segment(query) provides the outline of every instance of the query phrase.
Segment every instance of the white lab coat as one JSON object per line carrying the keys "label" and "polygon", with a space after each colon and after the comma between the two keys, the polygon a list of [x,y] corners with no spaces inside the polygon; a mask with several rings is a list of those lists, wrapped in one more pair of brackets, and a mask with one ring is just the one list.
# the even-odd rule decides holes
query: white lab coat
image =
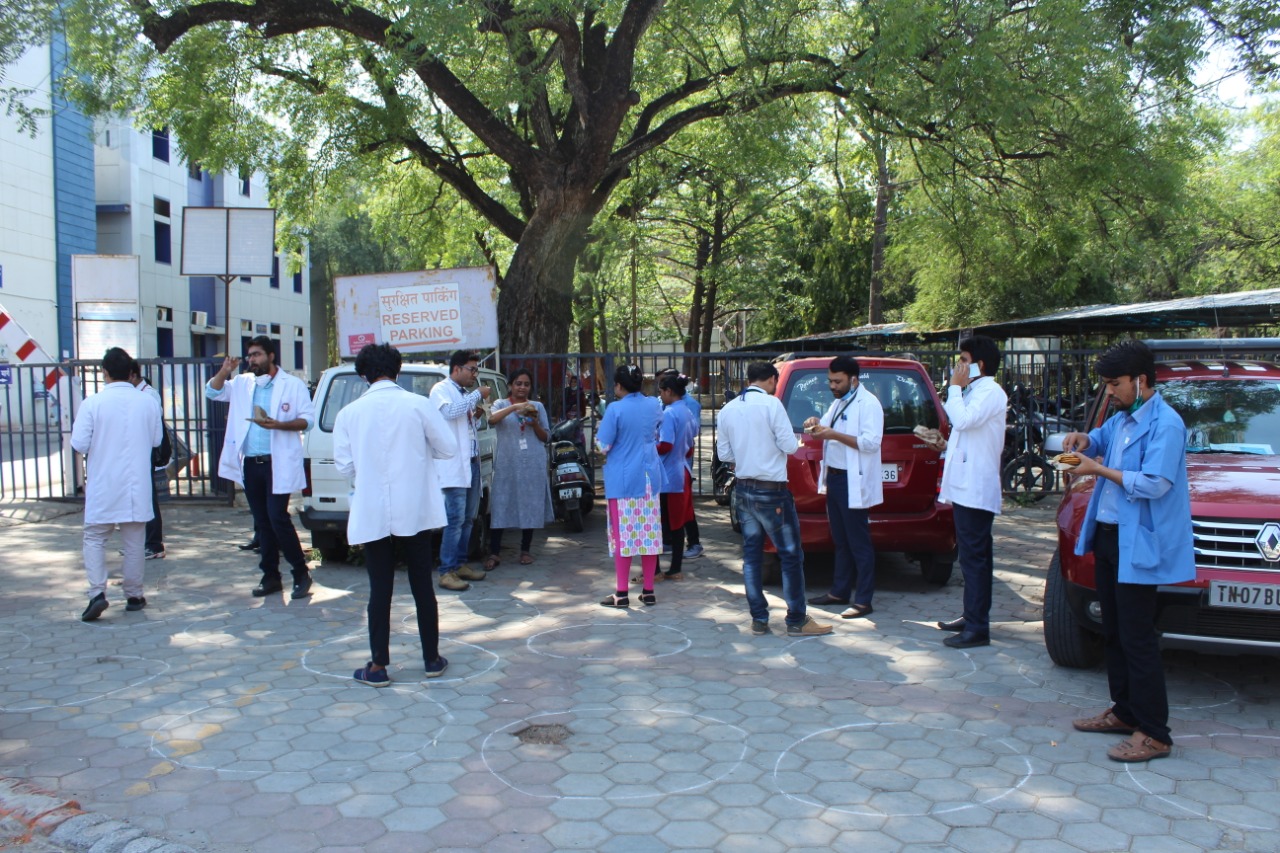
{"label": "white lab coat", "polygon": [[[843,451],[843,462],[849,478],[848,509],[868,509],[883,503],[882,445],[884,416],[880,402],[868,389],[860,385],[854,399],[846,408],[844,400],[835,400],[819,422],[841,433],[858,437],[857,449],[831,441],[824,442],[824,453],[819,478],[819,493],[826,494],[826,478],[833,447]],[[841,416],[833,423],[838,412]]]}
{"label": "white lab coat", "polygon": [[346,536],[351,544],[365,543],[391,536],[411,536],[421,531],[444,527],[447,518],[435,460],[447,460],[458,454],[454,431],[433,403],[387,379],[374,383],[367,392],[346,407],[337,416],[333,432],[335,468],[344,476],[354,479]]}
{"label": "white lab coat", "polygon": [[[219,462],[219,475],[243,486],[243,448],[253,412],[253,397],[256,377],[250,372],[229,379],[210,399],[230,403],[226,434]],[[271,430],[270,437],[273,494],[288,494],[306,487],[303,463],[303,431]],[[314,408],[307,386],[300,380],[282,370],[277,370],[267,415],[279,422],[303,418],[314,425]]]}
{"label": "white lab coat", "polygon": [[970,383],[968,396],[956,385],[949,386],[944,408],[951,425],[938,503],[954,504],[1000,514],[1002,506],[1001,463],[1006,427],[1007,395],[993,377],[983,376]]}
{"label": "white lab coat", "polygon": [[[437,474],[441,486],[447,488],[469,488],[471,484],[471,451],[474,439],[471,420],[465,413],[453,419],[445,418],[455,439],[458,448],[457,453],[438,467]],[[473,395],[478,390],[478,386],[464,392],[460,390],[454,382],[447,378],[433,385],[429,397],[432,404],[439,412],[446,407],[463,401],[465,397]]]}
{"label": "white lab coat", "polygon": [[71,446],[87,457],[85,525],[151,521],[152,517],[151,450],[162,442],[161,410],[148,395],[136,393],[134,386],[125,380],[107,383],[102,391],[87,398],[78,408],[72,430]]}

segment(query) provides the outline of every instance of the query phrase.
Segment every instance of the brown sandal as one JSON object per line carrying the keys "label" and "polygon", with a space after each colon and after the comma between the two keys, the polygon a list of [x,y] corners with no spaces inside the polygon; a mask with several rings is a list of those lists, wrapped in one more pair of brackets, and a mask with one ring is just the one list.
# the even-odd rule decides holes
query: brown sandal
{"label": "brown sandal", "polygon": [[529,552],[521,552],[518,562],[522,565],[529,565],[535,563],[535,559]]}
{"label": "brown sandal", "polygon": [[500,559],[497,555],[491,555],[485,560],[484,567],[486,571],[492,570],[502,563]]}
{"label": "brown sandal", "polygon": [[1112,707],[1094,717],[1075,719],[1072,724],[1075,729],[1081,732],[1115,734],[1131,734],[1135,733],[1135,727],[1127,725],[1115,715]]}
{"label": "brown sandal", "polygon": [[1143,762],[1169,756],[1171,752],[1171,745],[1160,742],[1139,732],[1135,732],[1132,736],[1109,750],[1107,754],[1110,759],[1115,761],[1129,763]]}

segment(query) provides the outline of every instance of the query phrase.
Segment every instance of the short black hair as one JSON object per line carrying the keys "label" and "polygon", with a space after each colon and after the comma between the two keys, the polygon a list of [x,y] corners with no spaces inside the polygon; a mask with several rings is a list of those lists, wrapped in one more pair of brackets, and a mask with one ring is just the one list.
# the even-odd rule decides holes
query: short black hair
{"label": "short black hair", "polygon": [[130,379],[134,376],[143,377],[142,367],[137,359],[131,359],[130,364]]}
{"label": "short black hair", "polygon": [[134,361],[130,355],[123,349],[119,347],[112,347],[105,352],[101,367],[111,381],[125,381],[129,379]]}
{"label": "short black hair", "polygon": [[457,368],[465,366],[473,361],[479,361],[479,354],[470,350],[458,350],[451,355],[449,365],[451,372]]}
{"label": "short black hair", "polygon": [[777,369],[773,364],[766,362],[754,362],[747,365],[747,378],[749,383],[754,383],[760,381],[778,377],[779,374]]}
{"label": "short black hair", "polygon": [[534,387],[534,377],[530,369],[521,367],[523,368],[518,368],[508,376],[508,385],[514,384],[515,381],[522,376],[525,376],[529,378],[531,389]]}
{"label": "short black hair", "polygon": [[959,350],[969,354],[974,363],[982,362],[983,376],[993,376],[999,368],[1001,356],[998,346],[993,338],[983,335],[975,335],[960,341]]}
{"label": "short black hair", "polygon": [[1099,356],[1096,362],[1096,369],[1099,376],[1108,379],[1113,379],[1125,376],[1134,377],[1143,376],[1147,381],[1148,387],[1153,387],[1156,381],[1154,352],[1145,344],[1137,340],[1126,340],[1113,345]]}
{"label": "short black hair", "polygon": [[844,373],[850,377],[855,379],[859,377],[860,373],[860,367],[858,362],[855,357],[844,355],[833,358],[828,367],[828,372],[835,373]]}
{"label": "short black hair", "polygon": [[355,370],[358,375],[367,380],[371,384],[378,379],[384,377],[394,380],[400,371],[402,364],[402,357],[400,351],[389,344],[369,344],[360,349],[355,360]]}
{"label": "short black hair", "polygon": [[639,366],[623,364],[617,367],[614,375],[615,383],[620,386],[629,393],[635,393],[641,390],[643,382],[643,372]]}
{"label": "short black hair", "polygon": [[250,349],[256,346],[263,350],[264,353],[270,356],[277,362],[279,358],[279,354],[276,348],[276,343],[273,339],[266,335],[259,335],[250,339],[246,347],[246,356]]}
{"label": "short black hair", "polygon": [[672,370],[664,371],[660,376],[658,385],[660,389],[668,390],[673,392],[679,397],[685,396],[689,379],[673,369]]}

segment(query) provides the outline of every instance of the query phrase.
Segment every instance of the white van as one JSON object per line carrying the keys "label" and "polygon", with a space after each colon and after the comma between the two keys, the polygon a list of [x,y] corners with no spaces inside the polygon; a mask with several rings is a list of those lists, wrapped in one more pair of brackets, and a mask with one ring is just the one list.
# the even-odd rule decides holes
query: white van
{"label": "white van", "polygon": [[[347,363],[324,371],[319,380],[314,397],[316,421],[304,438],[304,462],[307,472],[308,488],[304,491],[300,521],[311,532],[312,542],[326,563],[345,561],[349,548],[346,536],[351,482],[336,471],[333,458],[333,427],[340,410],[361,396],[369,386],[355,371],[353,364]],[[479,512],[473,530],[470,549],[472,556],[481,555],[488,544],[488,510],[496,435],[484,417],[477,426],[482,480],[482,489]],[[404,363],[397,379],[398,385],[426,397],[435,384],[448,376],[448,365],[436,363]],[[507,397],[506,378],[492,370],[481,368],[477,382],[490,388],[490,401]]]}

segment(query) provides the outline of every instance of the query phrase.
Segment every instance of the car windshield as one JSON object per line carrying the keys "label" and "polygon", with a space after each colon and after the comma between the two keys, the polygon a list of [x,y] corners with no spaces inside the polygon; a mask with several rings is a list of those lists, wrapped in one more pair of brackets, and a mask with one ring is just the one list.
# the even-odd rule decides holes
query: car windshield
{"label": "car windshield", "polygon": [[1280,442],[1280,381],[1259,379],[1184,379],[1161,383],[1158,388],[1164,399],[1181,415],[1187,428],[1187,451],[1200,453],[1244,453],[1264,455],[1274,455]]}
{"label": "car windshield", "polygon": [[[877,397],[885,413],[884,433],[910,433],[918,425],[934,428],[939,428],[937,409],[922,376],[911,370],[877,369],[864,369],[860,377],[860,384]],[[807,369],[793,372],[785,392],[783,402],[794,430],[799,433],[806,418],[825,415],[833,400],[827,385],[827,369]]]}
{"label": "car windshield", "polygon": [[[319,422],[320,429],[331,433],[339,411],[361,396],[370,386],[361,376],[346,373],[333,377]],[[403,371],[399,375],[396,381],[398,385],[422,396],[428,396],[433,386],[443,378],[440,374],[432,373]]]}

